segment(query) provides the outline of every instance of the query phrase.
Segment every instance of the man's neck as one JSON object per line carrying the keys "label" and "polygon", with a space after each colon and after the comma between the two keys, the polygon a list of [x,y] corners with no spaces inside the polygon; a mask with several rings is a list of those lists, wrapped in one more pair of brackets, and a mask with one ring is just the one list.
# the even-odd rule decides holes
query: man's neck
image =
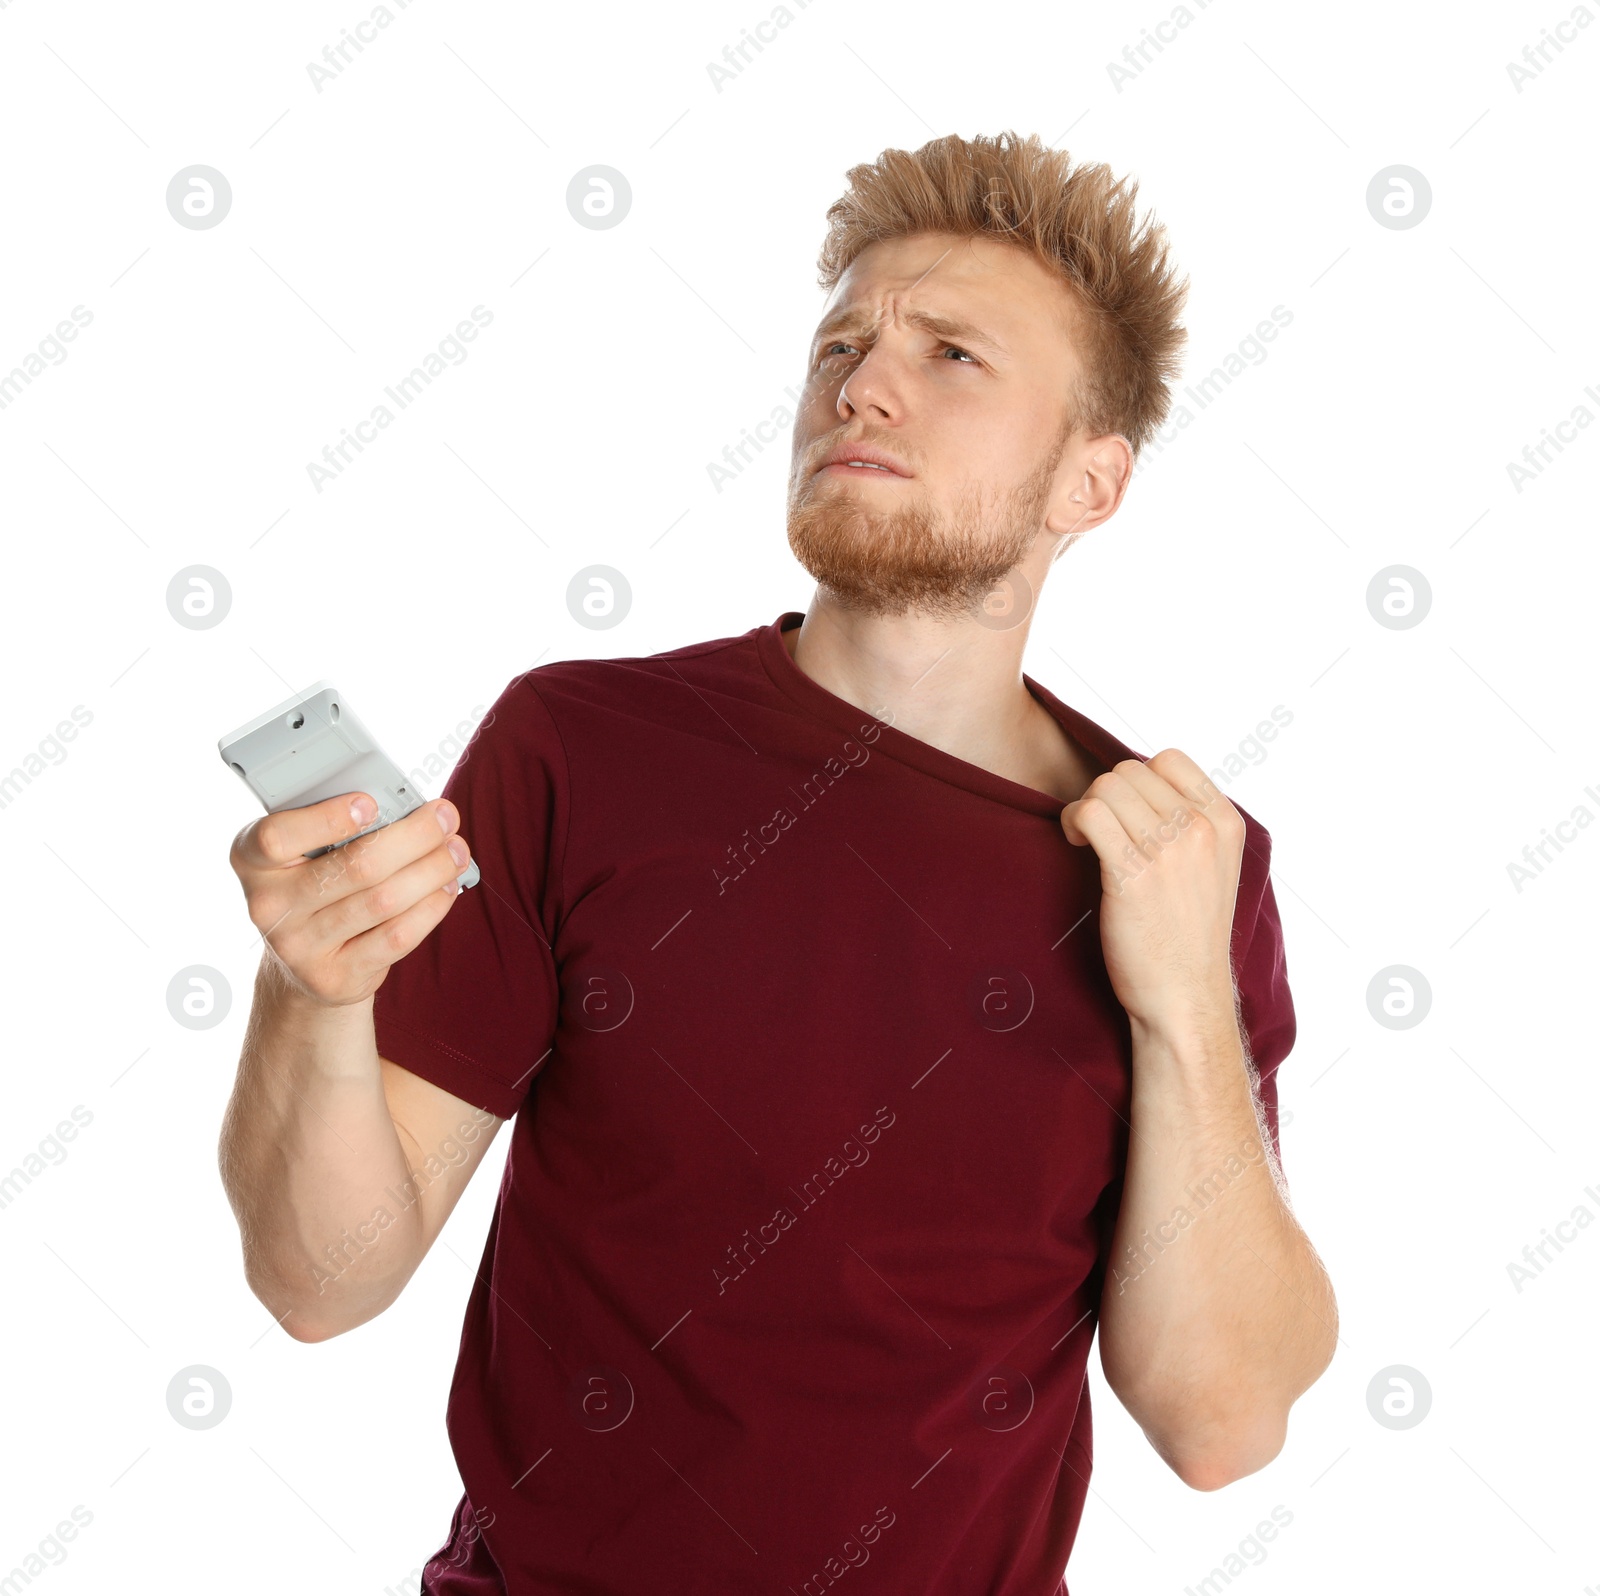
{"label": "man's neck", "polygon": [[801,626],[782,634],[797,667],[828,691],[903,732],[967,762],[1072,802],[1102,767],[1029,692],[1021,679],[1028,620],[1011,629],[990,629],[969,618],[947,621],[915,613],[893,616],[863,615],[831,603],[818,591]]}

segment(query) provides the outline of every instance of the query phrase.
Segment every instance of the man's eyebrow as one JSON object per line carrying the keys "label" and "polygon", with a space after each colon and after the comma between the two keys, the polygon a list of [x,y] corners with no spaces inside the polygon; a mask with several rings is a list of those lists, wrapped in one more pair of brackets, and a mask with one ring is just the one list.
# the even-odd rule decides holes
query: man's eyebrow
{"label": "man's eyebrow", "polygon": [[[910,309],[899,313],[899,320],[958,345],[972,345],[1002,357],[1009,357],[1009,350],[998,338],[969,322],[923,310]],[[840,333],[849,333],[865,336],[877,322],[877,317],[863,309],[843,307],[825,320],[817,329],[813,342]]]}

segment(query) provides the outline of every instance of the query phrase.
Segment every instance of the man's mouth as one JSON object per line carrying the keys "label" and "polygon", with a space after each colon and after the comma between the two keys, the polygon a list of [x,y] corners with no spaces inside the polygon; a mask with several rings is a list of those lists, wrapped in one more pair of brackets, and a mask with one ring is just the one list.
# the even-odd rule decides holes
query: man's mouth
{"label": "man's mouth", "polygon": [[828,471],[851,472],[858,474],[872,473],[885,476],[908,478],[911,474],[896,456],[883,449],[863,441],[839,442],[829,452],[816,469],[817,474]]}

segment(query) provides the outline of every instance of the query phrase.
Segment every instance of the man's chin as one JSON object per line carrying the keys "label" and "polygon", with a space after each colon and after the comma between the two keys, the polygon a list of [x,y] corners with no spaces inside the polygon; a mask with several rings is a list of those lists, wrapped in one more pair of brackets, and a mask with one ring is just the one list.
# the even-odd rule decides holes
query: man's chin
{"label": "man's chin", "polygon": [[790,548],[799,563],[839,606],[857,613],[885,616],[915,613],[953,620],[976,614],[1000,579],[966,569],[957,571],[942,565],[931,566],[921,560],[909,563],[885,557],[881,548],[847,549],[833,541],[825,550],[791,535]]}

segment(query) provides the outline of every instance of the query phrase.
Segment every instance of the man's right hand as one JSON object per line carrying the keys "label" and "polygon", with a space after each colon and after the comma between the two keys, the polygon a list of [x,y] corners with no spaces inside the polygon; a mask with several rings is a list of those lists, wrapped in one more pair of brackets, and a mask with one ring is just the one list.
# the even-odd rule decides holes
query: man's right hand
{"label": "man's right hand", "polygon": [[[336,1008],[365,1001],[380,987],[390,966],[418,945],[449,911],[459,890],[456,880],[472,856],[457,832],[459,814],[447,799],[425,804],[405,817],[313,859],[304,854],[355,835],[377,811],[370,795],[352,792],[314,804],[263,815],[235,837],[228,858],[245,892],[250,918],[293,987],[314,1002]],[[367,805],[359,819],[350,806],[359,799]]]}

